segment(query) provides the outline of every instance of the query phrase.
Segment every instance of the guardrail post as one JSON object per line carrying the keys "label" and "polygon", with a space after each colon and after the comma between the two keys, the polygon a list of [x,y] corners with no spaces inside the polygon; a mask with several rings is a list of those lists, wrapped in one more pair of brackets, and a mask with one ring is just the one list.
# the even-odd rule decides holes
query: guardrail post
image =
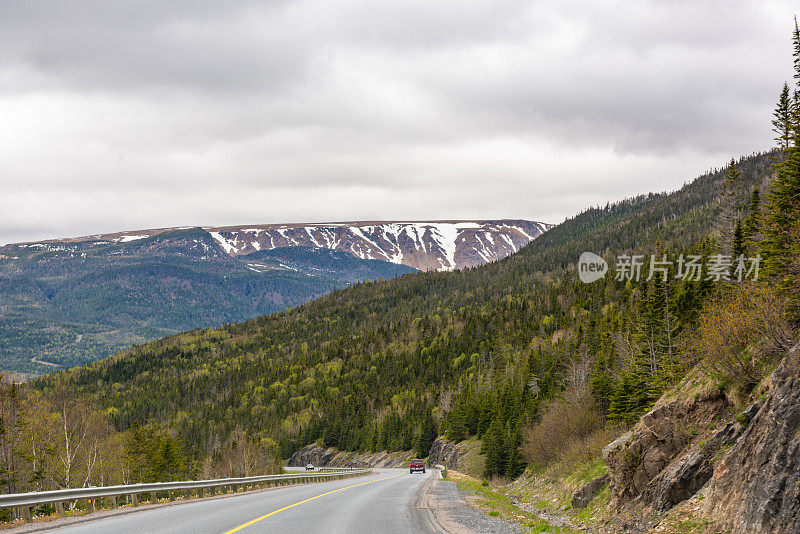
{"label": "guardrail post", "polygon": [[58,501],[54,503],[57,513],[61,516],[65,516],[65,512],[63,503],[64,502]]}
{"label": "guardrail post", "polygon": [[87,512],[88,511],[91,513],[95,511],[95,508],[93,499],[89,498],[90,499],[86,499]]}
{"label": "guardrail post", "polygon": [[158,498],[157,497],[156,492],[150,492],[150,497],[151,503],[156,503],[158,502]]}
{"label": "guardrail post", "polygon": [[26,521],[31,521],[32,517],[31,510],[29,506],[22,506],[24,507],[20,507],[18,511],[18,515],[21,517]]}
{"label": "guardrail post", "polygon": [[214,496],[216,492],[216,488],[215,486],[211,486],[209,489],[209,491],[210,495]]}
{"label": "guardrail post", "polygon": [[109,497],[110,504],[112,509],[116,509],[118,508],[118,504],[117,497],[116,495]]}
{"label": "guardrail post", "polygon": [[132,494],[130,494],[131,503],[133,507],[137,507],[139,504],[138,498],[138,494],[134,493]]}
{"label": "guardrail post", "polygon": [[200,487],[197,489],[198,497],[199,498],[203,498],[204,494],[204,488]]}
{"label": "guardrail post", "polygon": [[168,497],[170,502],[175,501],[175,496],[174,491],[169,491]]}

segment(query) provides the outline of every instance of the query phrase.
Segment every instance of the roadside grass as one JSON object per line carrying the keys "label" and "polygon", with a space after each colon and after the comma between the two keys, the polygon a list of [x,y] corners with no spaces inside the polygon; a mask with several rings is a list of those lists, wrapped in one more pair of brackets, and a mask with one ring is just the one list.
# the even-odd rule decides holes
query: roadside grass
{"label": "roadside grass", "polygon": [[577,526],[592,526],[601,521],[610,498],[610,491],[607,485],[598,492],[586,508],[578,509],[572,507],[572,496],[582,486],[607,472],[607,468],[602,459],[597,458],[592,461],[568,465],[556,464],[544,469],[529,469],[518,479],[498,490],[516,500],[524,502],[541,511],[564,517]]}
{"label": "roadside grass", "polygon": [[669,511],[659,524],[653,530],[654,533],[663,534],[705,534],[711,532],[719,532],[707,518],[702,517],[701,504],[705,496],[701,493],[679,504]]}
{"label": "roadside grass", "polygon": [[523,510],[512,502],[511,498],[495,490],[489,484],[485,485],[476,479],[462,473],[451,472],[446,480],[454,481],[460,491],[467,492],[465,499],[469,504],[494,517],[498,517],[507,520],[529,527],[531,533],[541,533],[545,532],[563,534],[576,533],[572,529],[554,526],[530,512]]}
{"label": "roadside grass", "polygon": [[485,455],[480,453],[482,443],[479,439],[474,438],[462,441],[459,445],[459,458],[457,467],[459,472],[477,478],[481,477],[485,469]]}

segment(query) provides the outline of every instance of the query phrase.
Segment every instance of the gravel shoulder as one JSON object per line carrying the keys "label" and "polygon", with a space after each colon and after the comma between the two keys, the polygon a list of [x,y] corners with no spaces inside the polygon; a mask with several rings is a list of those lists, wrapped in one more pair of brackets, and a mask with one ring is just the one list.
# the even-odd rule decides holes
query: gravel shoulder
{"label": "gravel shoulder", "polygon": [[442,480],[435,476],[430,478],[424,487],[420,490],[421,495],[418,507],[422,512],[426,512],[430,520],[432,529],[436,532],[454,534],[516,534],[529,531],[520,525],[497,517],[491,517],[468,504],[464,494],[470,493],[460,491],[455,482]]}

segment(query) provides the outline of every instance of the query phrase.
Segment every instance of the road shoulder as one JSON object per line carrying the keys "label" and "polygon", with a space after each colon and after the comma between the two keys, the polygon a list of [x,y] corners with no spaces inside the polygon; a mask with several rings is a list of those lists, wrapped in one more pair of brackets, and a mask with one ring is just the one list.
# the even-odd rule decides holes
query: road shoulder
{"label": "road shoulder", "polygon": [[503,519],[488,516],[478,509],[469,506],[455,482],[448,480],[442,480],[436,475],[430,477],[424,486],[420,489],[417,509],[432,531],[438,534],[444,533],[453,534],[514,534],[528,531],[522,526]]}

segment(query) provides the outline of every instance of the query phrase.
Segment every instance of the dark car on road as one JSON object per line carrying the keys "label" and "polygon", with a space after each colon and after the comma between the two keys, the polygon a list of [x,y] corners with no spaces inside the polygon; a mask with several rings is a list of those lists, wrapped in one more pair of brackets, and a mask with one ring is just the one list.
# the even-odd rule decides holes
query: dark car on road
{"label": "dark car on road", "polygon": [[425,473],[425,464],[423,460],[419,459],[413,459],[410,464],[410,473],[413,473],[412,474],[416,471],[422,471],[422,473]]}

